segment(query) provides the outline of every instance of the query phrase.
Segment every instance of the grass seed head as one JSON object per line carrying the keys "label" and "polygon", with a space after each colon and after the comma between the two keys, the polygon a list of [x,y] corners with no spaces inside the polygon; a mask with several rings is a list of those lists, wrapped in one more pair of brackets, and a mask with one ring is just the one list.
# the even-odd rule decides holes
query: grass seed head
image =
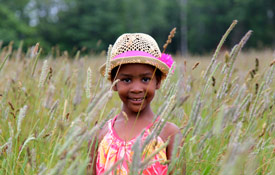
{"label": "grass seed head", "polygon": [[195,63],[195,64],[192,68],[192,70],[196,69],[200,63],[199,62]]}
{"label": "grass seed head", "polygon": [[39,81],[38,87],[41,88],[43,87],[47,77],[48,73],[48,63],[46,59],[43,63],[42,69]]}
{"label": "grass seed head", "polygon": [[91,67],[88,67],[87,72],[87,76],[85,89],[86,93],[86,96],[89,100],[91,97],[91,93],[92,79],[92,72],[90,68]]}
{"label": "grass seed head", "polygon": [[175,35],[176,31],[176,28],[173,28],[170,33],[166,42],[163,47],[163,52],[161,53],[165,53],[166,50],[168,46],[172,41],[172,39]]}
{"label": "grass seed head", "polygon": [[18,137],[21,131],[21,126],[23,119],[26,115],[26,113],[28,106],[26,105],[24,105],[24,107],[20,109],[19,116],[18,114],[17,129],[17,137]]}

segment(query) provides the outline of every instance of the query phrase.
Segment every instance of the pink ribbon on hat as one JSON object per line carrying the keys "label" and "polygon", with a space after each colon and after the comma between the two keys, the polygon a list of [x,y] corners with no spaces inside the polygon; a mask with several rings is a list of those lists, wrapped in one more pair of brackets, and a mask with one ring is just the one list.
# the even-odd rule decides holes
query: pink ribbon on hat
{"label": "pink ribbon on hat", "polygon": [[139,56],[144,57],[148,57],[152,58],[157,59],[164,63],[165,63],[170,69],[172,65],[174,61],[173,62],[172,56],[168,54],[162,53],[161,57],[157,58],[150,54],[146,52],[140,51],[128,51],[123,53],[122,53],[114,57],[112,60],[118,59],[118,58]]}
{"label": "pink ribbon on hat", "polygon": [[159,58],[158,59],[163,62],[164,62],[170,69],[174,61],[172,58],[172,56],[168,54],[162,53],[161,57]]}

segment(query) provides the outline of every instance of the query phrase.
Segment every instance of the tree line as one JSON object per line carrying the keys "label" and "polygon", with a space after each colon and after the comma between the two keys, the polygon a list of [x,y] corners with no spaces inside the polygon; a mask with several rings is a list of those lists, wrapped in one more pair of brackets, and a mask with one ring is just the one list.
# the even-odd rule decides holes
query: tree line
{"label": "tree line", "polygon": [[187,52],[192,53],[204,53],[212,51],[217,45],[220,39],[228,27],[234,19],[239,20],[238,24],[225,44],[225,47],[231,47],[238,42],[243,35],[249,30],[253,30],[253,34],[246,47],[260,49],[267,47],[274,47],[275,43],[275,0],[207,0],[130,0],[45,0],[41,1],[37,0],[0,0],[0,39],[2,45],[6,45],[13,40],[16,48],[23,39],[25,48],[38,42],[48,51],[54,46],[62,50],[67,50],[73,54],[79,50],[91,53],[99,53],[107,49],[109,44],[112,44],[119,35],[126,32],[140,32],[147,33],[154,37],[161,47],[165,42],[169,33],[172,28],[177,27],[177,32],[172,43],[168,48],[168,52],[186,54]]}

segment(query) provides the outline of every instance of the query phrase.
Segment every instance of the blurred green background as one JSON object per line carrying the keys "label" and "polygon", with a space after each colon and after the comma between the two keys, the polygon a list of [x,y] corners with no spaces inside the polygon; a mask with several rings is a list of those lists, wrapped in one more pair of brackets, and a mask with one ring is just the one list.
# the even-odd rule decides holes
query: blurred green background
{"label": "blurred green background", "polygon": [[164,44],[171,29],[177,27],[177,33],[167,51],[171,53],[184,55],[188,53],[197,54],[207,53],[213,51],[216,47],[220,39],[233,20],[237,19],[239,22],[227,41],[224,47],[229,48],[236,44],[245,33],[249,30],[253,30],[253,35],[245,47],[259,49],[275,47],[275,0],[156,0],[0,0],[0,49],[14,40],[14,47],[18,47],[19,43],[23,40],[25,49],[39,41],[45,52],[57,47],[62,51],[67,50],[71,54],[75,54],[79,49],[84,53],[100,53],[107,50],[109,44],[113,44],[118,36],[126,32],[141,32],[150,34],[156,39],[160,47]]}

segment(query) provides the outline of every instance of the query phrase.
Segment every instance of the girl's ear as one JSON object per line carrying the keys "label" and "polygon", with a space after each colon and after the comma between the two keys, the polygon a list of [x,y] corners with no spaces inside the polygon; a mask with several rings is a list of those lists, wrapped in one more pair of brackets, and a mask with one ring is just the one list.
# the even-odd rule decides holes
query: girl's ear
{"label": "girl's ear", "polygon": [[[113,91],[117,91],[117,83],[112,87]],[[113,82],[112,81],[112,83],[113,83]]]}
{"label": "girl's ear", "polygon": [[159,89],[161,86],[161,80],[157,80],[156,85],[156,89]]}

